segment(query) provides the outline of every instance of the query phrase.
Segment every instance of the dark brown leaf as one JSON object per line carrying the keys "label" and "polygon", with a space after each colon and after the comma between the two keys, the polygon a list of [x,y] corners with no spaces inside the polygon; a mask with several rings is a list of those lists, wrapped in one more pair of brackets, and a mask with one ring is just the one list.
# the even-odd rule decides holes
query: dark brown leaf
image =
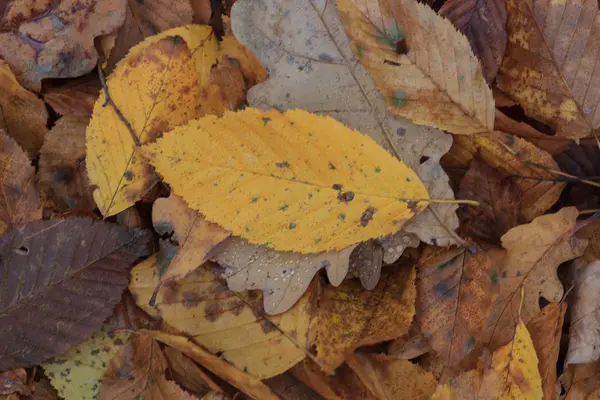
{"label": "dark brown leaf", "polygon": [[475,54],[480,60],[485,78],[490,83],[494,80],[497,74],[506,49],[507,39],[506,25],[507,15],[504,0],[448,0],[440,10],[439,14],[447,18],[462,32],[466,35]]}
{"label": "dark brown leaf", "polygon": [[113,306],[120,300],[122,291],[128,283],[131,264],[138,258],[146,255],[150,234],[146,231],[138,230],[132,232],[121,226],[85,218],[72,218],[63,220],[39,221],[10,232],[0,237],[0,272],[4,278],[0,296],[0,362],[0,370],[37,364],[50,357],[63,353],[71,347],[83,341],[100,328],[107,317],[111,314]]}
{"label": "dark brown leaf", "polygon": [[89,118],[92,114],[94,104],[99,95],[101,85],[95,71],[85,76],[73,80],[59,86],[54,83],[44,88],[44,100],[59,114],[63,116],[85,117]]}

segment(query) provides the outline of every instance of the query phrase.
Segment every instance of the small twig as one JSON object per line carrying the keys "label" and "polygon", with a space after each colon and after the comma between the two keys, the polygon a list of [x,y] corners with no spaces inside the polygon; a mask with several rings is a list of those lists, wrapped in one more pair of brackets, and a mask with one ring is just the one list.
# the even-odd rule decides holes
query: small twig
{"label": "small twig", "polygon": [[110,104],[119,118],[128,129],[134,142],[136,146],[140,146],[141,144],[139,140],[135,134],[133,129],[131,125],[117,106],[112,99],[109,93],[104,74],[102,68],[100,64],[98,64],[97,67],[99,78],[105,93],[105,103],[102,105],[105,107]]}

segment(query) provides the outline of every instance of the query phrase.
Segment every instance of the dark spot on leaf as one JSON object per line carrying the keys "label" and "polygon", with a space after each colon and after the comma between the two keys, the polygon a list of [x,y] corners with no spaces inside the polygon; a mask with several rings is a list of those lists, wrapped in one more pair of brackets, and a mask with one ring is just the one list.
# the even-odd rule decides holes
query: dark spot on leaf
{"label": "dark spot on leaf", "polygon": [[330,161],[329,163],[329,168],[330,170],[334,170],[336,169],[335,165],[333,165]]}
{"label": "dark spot on leaf", "polygon": [[245,305],[243,301],[236,301],[232,306],[231,310],[234,315],[236,315],[236,316],[241,314],[243,310]]}
{"label": "dark spot on leaf", "polygon": [[449,295],[450,291],[449,287],[446,283],[442,282],[438,282],[433,288],[437,296],[441,297],[445,297]]}
{"label": "dark spot on leaf", "polygon": [[327,53],[322,53],[318,55],[319,60],[326,62],[332,62],[334,61],[334,57]]}
{"label": "dark spot on leaf", "polygon": [[338,199],[340,202],[347,203],[351,202],[354,199],[355,195],[353,192],[349,191],[347,192],[346,192],[338,194]]}
{"label": "dark spot on leaf", "polygon": [[408,209],[409,209],[414,213],[416,213],[418,210],[418,203],[415,201],[409,201],[407,204]]}
{"label": "dark spot on leaf", "polygon": [[268,117],[264,117],[262,118],[264,125],[267,125],[271,120],[272,119]]}
{"label": "dark spot on leaf", "polygon": [[289,168],[290,166],[290,164],[286,161],[282,161],[284,162],[277,162],[276,165],[278,168]]}
{"label": "dark spot on leaf", "polygon": [[404,92],[400,91],[395,91],[390,97],[391,103],[398,107],[402,107],[405,104],[406,100],[406,95]]}
{"label": "dark spot on leaf", "polygon": [[408,49],[407,45],[406,40],[404,37],[396,42],[396,53],[400,55],[405,55],[408,53]]}
{"label": "dark spot on leaf", "polygon": [[128,170],[124,173],[124,178],[128,181],[132,181],[135,176],[135,175],[132,171]]}
{"label": "dark spot on leaf", "polygon": [[188,291],[183,293],[183,303],[184,307],[188,308],[192,308],[198,305],[202,300],[201,296],[197,293],[192,291]]}
{"label": "dark spot on leaf", "polygon": [[345,221],[346,215],[346,214],[342,212],[342,213],[339,214],[338,218],[343,221],[344,219]]}
{"label": "dark spot on leaf", "polygon": [[296,228],[296,224],[293,222],[289,224],[288,228],[290,229],[294,229]]}
{"label": "dark spot on leaf", "polygon": [[220,303],[216,302],[210,302],[208,303],[207,303],[204,310],[205,315],[204,313],[206,319],[212,322],[215,322],[219,317],[221,313],[221,307]]}
{"label": "dark spot on leaf", "polygon": [[365,228],[373,217],[377,210],[376,209],[372,207],[368,207],[363,213],[361,217],[361,226]]}
{"label": "dark spot on leaf", "polygon": [[[181,36],[177,35],[172,35],[174,36],[169,36],[169,38],[172,42],[172,43],[176,45],[184,41],[184,40]],[[143,1],[142,2],[143,4]]]}
{"label": "dark spot on leaf", "polygon": [[262,328],[264,333],[267,334],[277,329],[276,328],[270,321],[265,319],[260,322],[260,324]]}
{"label": "dark spot on leaf", "polygon": [[340,190],[342,189],[342,185],[340,184],[333,184],[332,188],[335,190]]}
{"label": "dark spot on leaf", "polygon": [[396,133],[397,135],[402,137],[405,136],[406,132],[406,129],[401,127],[399,128],[397,128]]}
{"label": "dark spot on leaf", "polygon": [[74,171],[72,168],[64,167],[60,168],[59,166],[54,172],[54,181],[57,183],[68,183],[72,181],[74,176]]}
{"label": "dark spot on leaf", "polygon": [[476,342],[475,338],[471,336],[467,338],[465,342],[465,348],[467,352],[470,352],[473,348]]}
{"label": "dark spot on leaf", "polygon": [[497,271],[492,271],[492,273],[490,275],[490,281],[492,285],[497,285],[499,281],[499,275]]}

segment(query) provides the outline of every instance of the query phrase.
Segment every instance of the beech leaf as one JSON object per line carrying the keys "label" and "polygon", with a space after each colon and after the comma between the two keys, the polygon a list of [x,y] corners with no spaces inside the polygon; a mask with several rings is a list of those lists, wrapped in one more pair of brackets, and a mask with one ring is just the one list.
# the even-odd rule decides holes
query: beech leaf
{"label": "beech leaf", "polygon": [[0,334],[4,339],[0,345],[0,370],[21,366],[35,365],[50,357],[63,353],[72,346],[83,341],[100,328],[112,311],[112,307],[120,301],[122,291],[127,286],[129,269],[135,260],[147,254],[147,247],[150,236],[145,230],[130,231],[118,225],[82,218],[33,222],[0,237],[0,255],[3,261],[1,274],[5,277],[4,288],[0,302]]}

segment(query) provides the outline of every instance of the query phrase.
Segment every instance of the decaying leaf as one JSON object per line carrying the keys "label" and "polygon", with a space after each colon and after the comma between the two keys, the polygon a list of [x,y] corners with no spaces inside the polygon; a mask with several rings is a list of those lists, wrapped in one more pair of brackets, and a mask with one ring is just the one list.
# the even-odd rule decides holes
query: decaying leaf
{"label": "decaying leaf", "polygon": [[580,138],[590,135],[600,127],[598,105],[600,99],[597,78],[599,66],[596,62],[600,32],[597,28],[596,23],[598,16],[598,3],[593,1],[556,1],[534,0],[529,1],[513,0],[505,0],[508,13],[508,44],[506,53],[497,82],[499,88],[517,100],[528,115],[549,124],[559,137]]}
{"label": "decaying leaf", "polygon": [[[11,69],[6,62],[0,59],[0,127],[31,155],[35,154],[42,145],[45,136],[47,132],[46,123],[48,118],[48,114],[43,101],[39,99],[32,93],[24,89],[17,81]],[[3,33],[0,33],[0,43],[2,43],[2,38]]]}
{"label": "decaying leaf", "polygon": [[27,373],[25,369],[21,368],[17,368],[17,369],[6,371],[0,373],[0,398],[8,400],[12,400],[13,397],[7,397],[7,395],[16,396],[18,400],[19,396],[30,396],[32,393],[32,388],[29,387],[27,383]]}
{"label": "decaying leaf", "polygon": [[96,206],[94,202],[92,192],[85,169],[85,134],[89,118],[67,116],[59,119],[48,134],[40,152],[38,179],[38,186],[46,206],[60,212],[70,208],[78,208],[93,211]]}
{"label": "decaying leaf", "polygon": [[597,398],[600,394],[600,361],[596,361],[588,364],[569,364],[560,378],[560,382],[564,393],[563,400],[589,400]]}
{"label": "decaying leaf", "polygon": [[379,399],[399,399],[401,398],[419,400],[429,400],[435,390],[437,382],[433,374],[414,364],[406,360],[400,360],[384,355],[367,354],[355,353],[347,359],[347,363],[354,371],[356,375],[375,397]]}
{"label": "decaying leaf", "polygon": [[422,255],[417,267],[417,289],[419,294],[416,307],[417,311],[416,318],[423,333],[444,366],[455,367],[472,352],[480,341],[493,304],[498,293],[501,273],[499,263],[503,255],[501,251],[493,249],[472,254],[467,249],[457,248],[426,248]]}
{"label": "decaying leaf", "polygon": [[[86,164],[90,182],[95,185],[94,198],[102,214],[108,216],[116,214],[135,203],[153,185],[156,178],[150,167],[142,160],[136,150],[138,144],[152,141],[158,136],[196,116],[196,105],[200,97],[195,60],[206,56],[204,45],[212,46],[212,31],[209,27],[185,26],[153,36],[131,49],[127,57],[121,61],[106,82],[112,100],[122,115],[118,114],[113,106],[105,104],[105,94],[103,90],[94,107],[93,115],[87,130],[87,149]],[[130,90],[135,90],[136,96],[130,96]],[[182,38],[195,37],[188,42]],[[123,122],[122,118],[126,119],[129,126]]]}
{"label": "decaying leaf", "polygon": [[[536,218],[533,222],[513,228],[502,237],[502,245],[506,250],[506,256],[503,261],[498,300],[494,303],[488,323],[488,336],[493,348],[505,343],[512,333],[515,325],[515,315],[519,314],[524,323],[529,323],[531,319],[540,313],[540,296],[551,302],[559,302],[563,296],[563,287],[557,276],[557,268],[561,263],[582,255],[587,244],[587,240],[573,237],[578,211],[572,207],[566,207],[555,213]],[[520,298],[523,291],[523,299]]]}
{"label": "decaying leaf", "polygon": [[539,368],[544,396],[544,400],[555,400],[557,397],[556,389],[557,375],[557,365],[560,348],[562,329],[564,320],[565,312],[567,308],[566,303],[552,303],[548,305],[535,317],[528,323],[527,328],[531,335],[531,338],[539,360]]}
{"label": "decaying leaf", "polygon": [[10,230],[27,223],[41,219],[42,215],[41,199],[35,184],[35,170],[26,154],[13,139],[0,130],[0,185],[2,189],[2,196],[0,196],[0,235]]}
{"label": "decaying leaf", "polygon": [[506,50],[507,38],[506,26],[507,16],[504,0],[450,0],[445,2],[440,10],[439,14],[449,19],[469,40],[471,48],[480,61],[482,66],[483,74],[488,83],[493,82],[496,76]]}
{"label": "decaying leaf", "polygon": [[337,0],[337,4],[354,52],[359,60],[370,73],[393,113],[410,119],[416,123],[450,131],[457,134],[469,134],[493,131],[494,111],[494,101],[492,93],[484,78],[481,65],[471,49],[468,40],[447,20],[435,13],[432,9],[413,0],[391,0],[375,2],[365,2],[353,0]]}
{"label": "decaying leaf", "polygon": [[265,383],[277,394],[284,400],[305,400],[320,399],[318,394],[295,377],[288,370],[288,372],[266,380]]}
{"label": "decaying leaf", "polygon": [[390,345],[387,352],[388,355],[396,359],[411,360],[429,352],[431,348],[424,334],[419,331],[413,323],[408,334],[393,341]]}
{"label": "decaying leaf", "polygon": [[542,386],[540,374],[538,368],[538,359],[532,341],[526,328],[522,321],[518,321],[512,341],[495,351],[490,364],[485,366],[480,370],[474,370],[466,372],[443,386],[437,388],[432,398],[436,400],[449,399],[464,400],[519,399],[542,399]]}
{"label": "decaying leaf", "polygon": [[97,65],[98,55],[94,46],[94,38],[111,32],[121,26],[125,17],[125,0],[109,0],[100,2],[93,0],[66,0],[58,2],[14,1],[9,3],[0,20],[0,57],[9,62],[20,82],[26,87],[36,91],[40,90],[42,78],[63,78],[80,76],[92,70]]}
{"label": "decaying leaf", "polygon": [[176,382],[184,388],[198,395],[202,395],[207,393],[211,390],[222,391],[216,383],[190,358],[172,347],[167,346],[163,349],[163,353],[169,365],[171,375]]}
{"label": "decaying leaf", "polygon": [[507,174],[500,170],[490,166],[478,157],[474,158],[460,184],[459,198],[478,201],[480,205],[476,207],[465,207],[459,209],[459,215],[463,223],[462,230],[472,237],[499,244],[501,236],[520,222],[521,218],[521,190]]}
{"label": "decaying leaf", "polygon": [[129,339],[129,334],[120,332],[110,333],[103,331],[98,331],[84,342],[70,349],[65,353],[46,362],[42,366],[51,383],[58,392],[61,397],[67,400],[93,400],[97,399],[102,380],[112,358]]}
{"label": "decaying leaf", "polygon": [[[276,111],[262,112],[249,108],[242,111],[225,113],[223,117],[207,116],[171,132],[154,143],[144,146],[144,154],[173,190],[185,200],[191,208],[201,211],[209,221],[215,222],[252,243],[266,245],[278,250],[307,253],[342,249],[367,239],[397,232],[406,221],[423,210],[428,204],[428,193],[415,173],[380,147],[370,138],[348,128],[332,118],[296,110],[283,113]],[[223,194],[228,196],[227,203],[220,200]]]}
{"label": "decaying leaf", "polygon": [[154,308],[148,305],[150,299],[159,280],[159,276],[156,267],[156,255],[134,267],[132,271],[132,279],[129,287],[140,307],[152,315],[159,316],[170,326],[191,337],[196,342],[235,366],[261,379],[271,377],[285,371],[304,358],[311,321],[314,315],[313,306],[314,296],[311,289],[288,313],[266,319],[262,311],[260,293],[250,292],[239,294],[229,291],[225,285],[218,281],[208,265],[196,270],[185,278],[162,286],[157,295]]}
{"label": "decaying leaf", "polygon": [[208,352],[185,337],[174,335],[159,331],[142,331],[139,333],[149,335],[157,340],[182,352],[217,375],[221,377],[239,389],[256,399],[273,400],[281,400],[271,390],[271,389],[259,380],[251,375],[238,369],[223,359]]}
{"label": "decaying leaf", "polygon": [[[21,366],[35,365],[50,357],[63,353],[72,346],[81,342],[101,327],[105,319],[111,314],[113,306],[119,302],[123,290],[128,282],[128,274],[132,263],[138,258],[146,255],[150,235],[145,231],[130,231],[118,225],[82,218],[33,222],[0,237],[1,272],[5,289],[0,300],[0,336],[4,338],[0,344],[0,370]],[[53,328],[48,330],[39,329],[44,326]]]}
{"label": "decaying leaf", "polygon": [[[350,255],[354,246],[335,252],[320,253],[315,255],[304,255],[291,252],[279,252],[264,246],[253,245],[242,239],[236,237],[232,237],[219,246],[218,251],[212,259],[226,269],[223,274],[231,291],[242,292],[246,290],[262,290],[265,313],[273,315],[283,313],[293,306],[308,288],[314,276],[320,269],[324,268],[328,271],[332,269],[347,269]],[[339,275],[344,279],[345,273]]]}
{"label": "decaying leaf", "polygon": [[45,102],[51,106],[54,111],[63,116],[69,116],[85,118],[91,117],[94,105],[99,95],[101,85],[94,74],[93,79],[89,74],[85,76],[65,83],[60,85],[55,85],[45,88],[43,96]]}
{"label": "decaying leaf", "polygon": [[[321,3],[292,0],[255,2],[246,0],[236,1],[232,11],[232,27],[237,39],[250,48],[269,72],[268,80],[252,88],[248,94],[248,101],[251,106],[263,109],[275,108],[281,110],[300,108],[312,112],[329,115],[351,128],[371,136],[375,141],[398,157],[418,174],[432,198],[453,200],[454,196],[448,184],[448,177],[439,164],[441,158],[450,148],[453,138],[436,129],[416,125],[405,119],[393,115],[388,109],[384,98],[378,91],[366,70],[357,60],[351,49],[333,1]],[[455,204],[431,204],[424,212],[405,225],[405,229],[416,234],[425,242],[445,246],[457,243],[454,231],[458,226]]]}
{"label": "decaying leaf", "polygon": [[321,368],[326,372],[333,372],[356,348],[397,338],[407,333],[414,316],[414,306],[416,294],[415,282],[416,274],[413,268],[390,268],[382,271],[382,278],[376,288],[370,291],[365,291],[357,280],[346,281],[338,288],[326,287],[319,301],[317,335],[315,341],[317,356],[321,363]]}
{"label": "decaying leaf", "polygon": [[175,231],[172,239],[177,241],[178,245],[177,253],[170,262],[167,270],[160,278],[163,283],[183,277],[203,264],[217,245],[229,237],[230,233],[219,226],[209,222],[199,213],[189,208],[181,198],[172,193],[168,198],[159,198],[153,203],[152,216],[153,224],[156,230],[161,234],[165,231]]}

